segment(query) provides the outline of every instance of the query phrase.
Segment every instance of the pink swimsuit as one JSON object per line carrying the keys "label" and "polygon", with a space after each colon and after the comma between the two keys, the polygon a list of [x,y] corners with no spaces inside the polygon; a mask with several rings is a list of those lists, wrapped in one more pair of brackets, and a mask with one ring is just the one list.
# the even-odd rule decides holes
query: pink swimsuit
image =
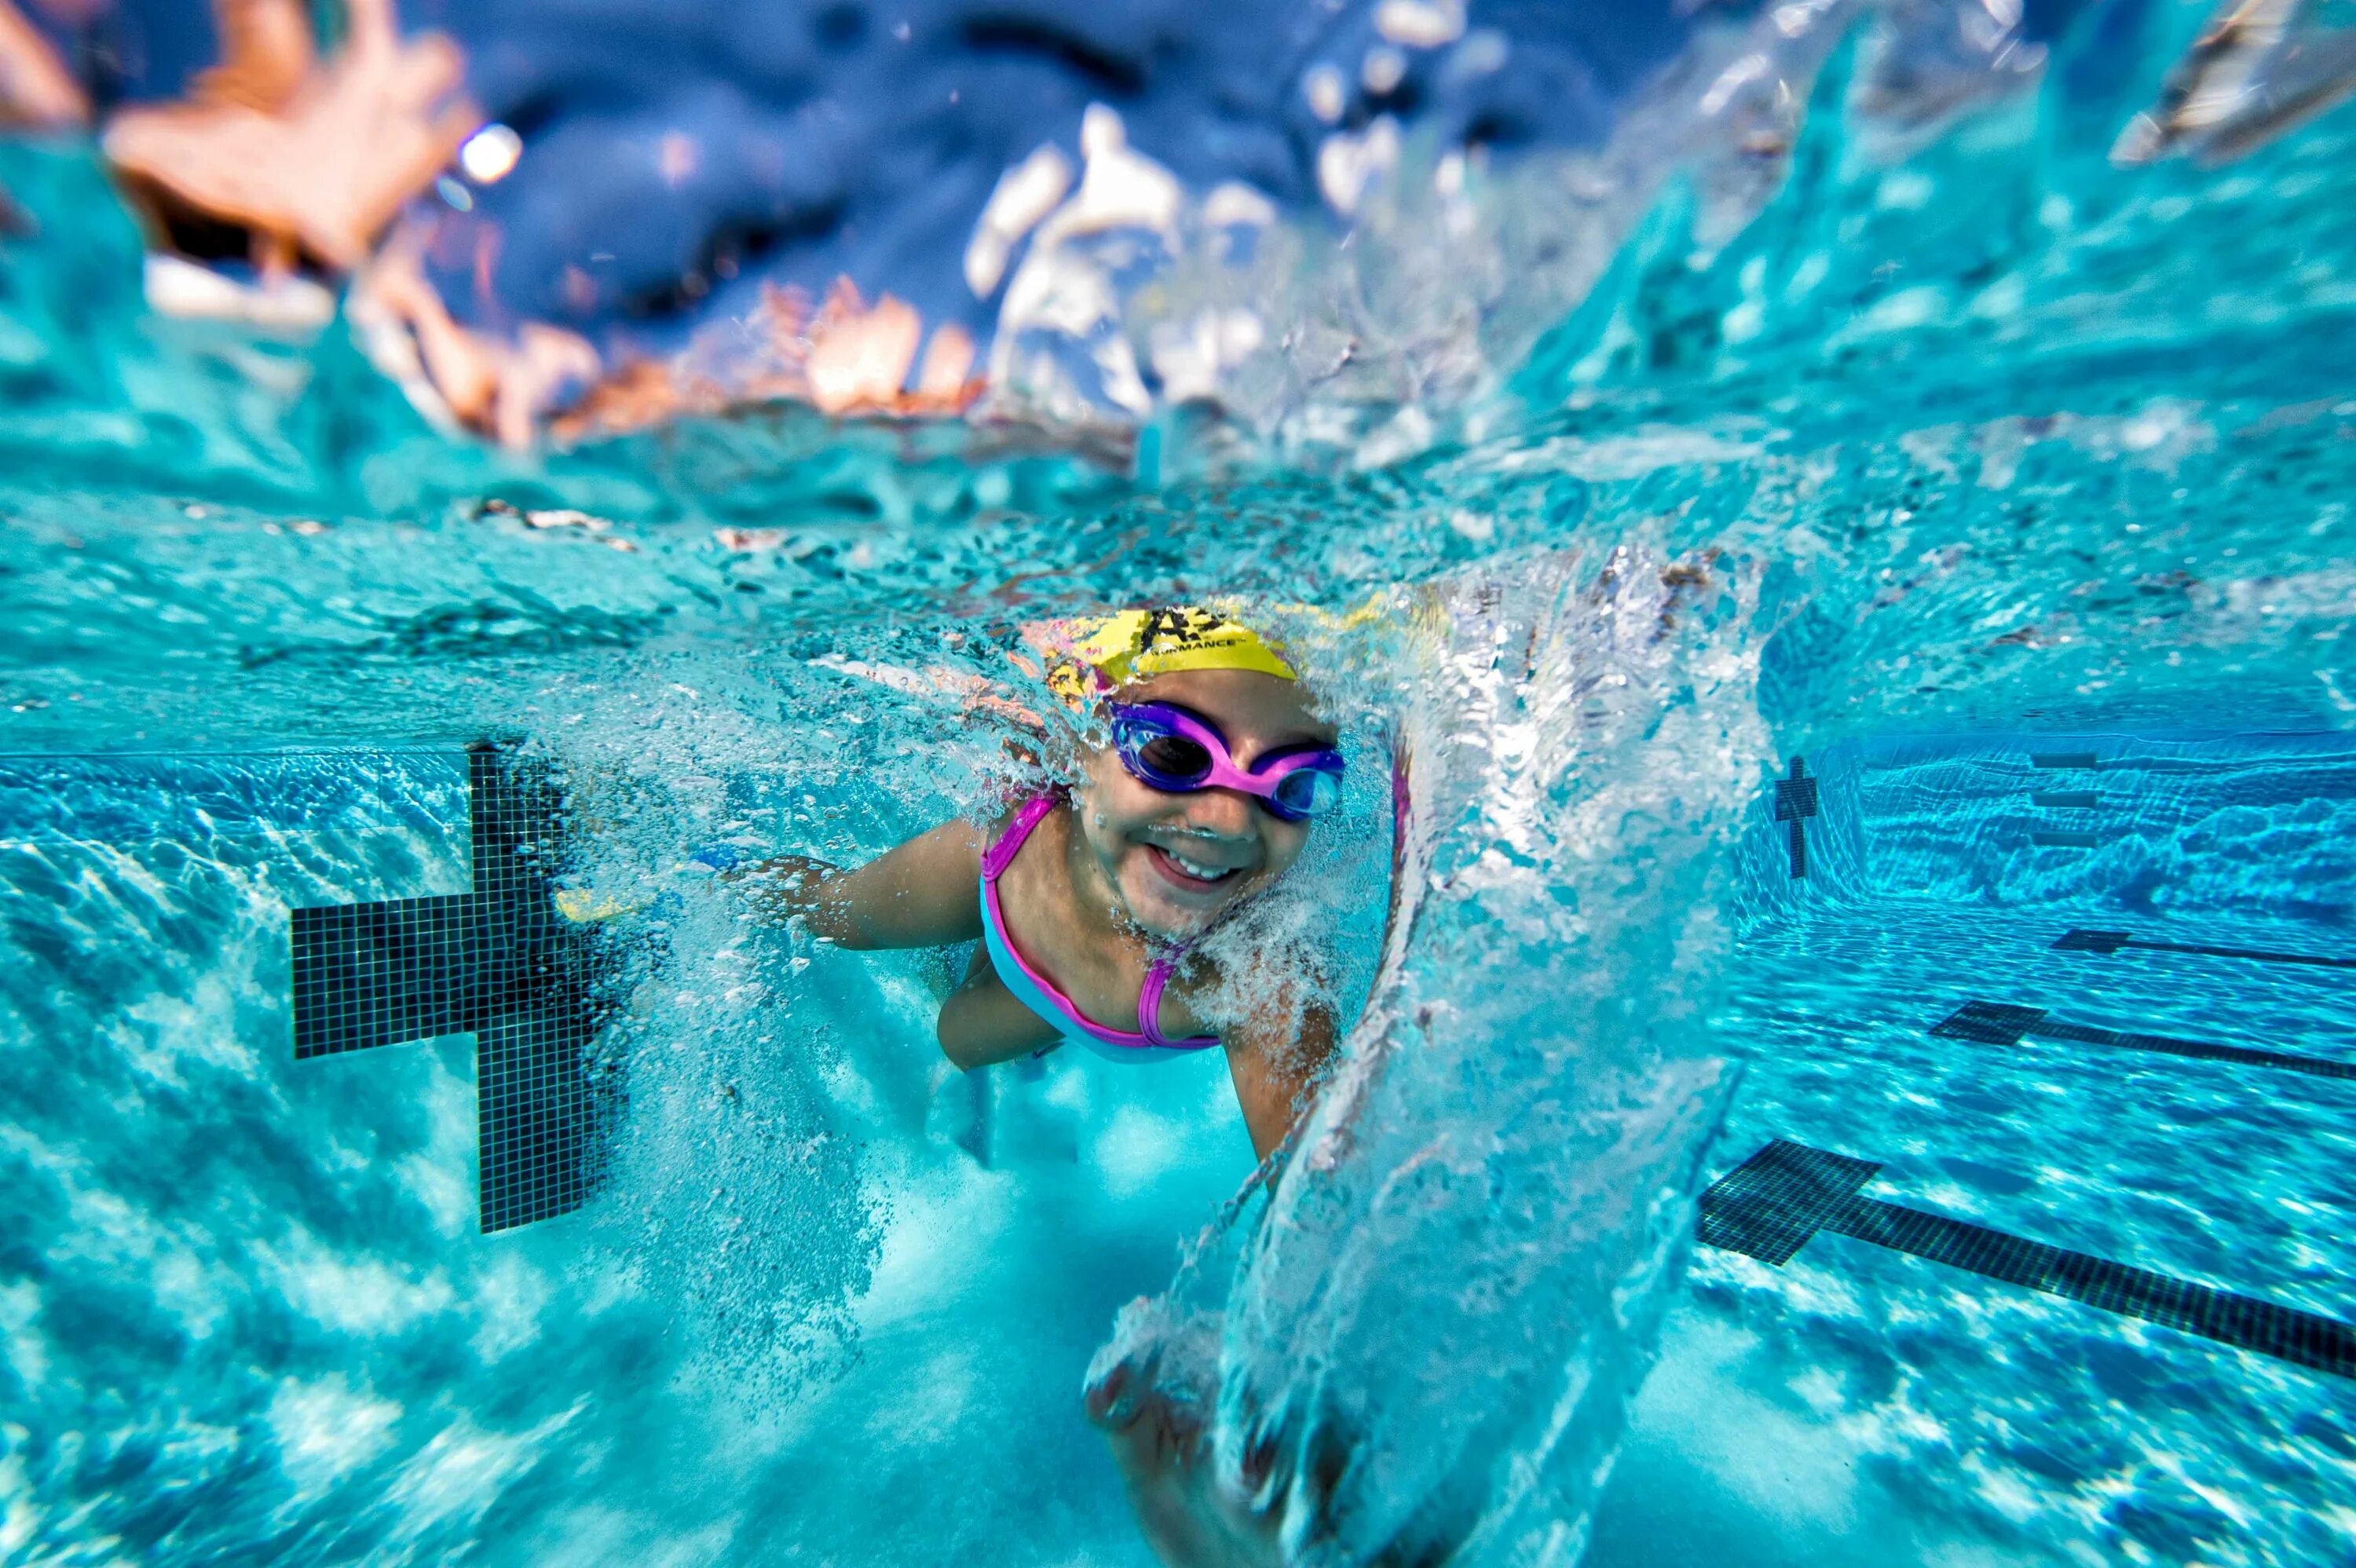
{"label": "pink swimsuit", "polygon": [[1134,1063],[1165,1060],[1219,1046],[1215,1035],[1171,1040],[1159,1028],[1160,1005],[1173,967],[1172,958],[1157,957],[1150,965],[1140,997],[1137,1032],[1109,1028],[1088,1019],[1048,977],[1027,962],[1013,944],[1005,926],[997,884],[1039,822],[1058,805],[1059,796],[1051,794],[1035,796],[1022,807],[1003,835],[987,848],[981,859],[980,901],[985,940],[996,972],[1011,992],[1066,1038],[1111,1061]]}

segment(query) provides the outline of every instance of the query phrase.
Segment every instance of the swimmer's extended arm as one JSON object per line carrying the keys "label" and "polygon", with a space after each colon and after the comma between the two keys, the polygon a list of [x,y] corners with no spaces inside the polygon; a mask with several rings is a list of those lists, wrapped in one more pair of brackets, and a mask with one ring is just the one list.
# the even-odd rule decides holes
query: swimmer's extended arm
{"label": "swimmer's extended arm", "polygon": [[755,906],[780,920],[800,914],[813,935],[853,950],[937,946],[981,935],[976,891],[984,840],[983,831],[959,819],[930,831],[856,869],[848,871],[800,856],[777,857],[729,874],[748,883]]}
{"label": "swimmer's extended arm", "polygon": [[1221,1033],[1233,1083],[1257,1156],[1263,1160],[1281,1143],[1314,1097],[1314,1086],[1335,1050],[1335,1019],[1322,1003],[1312,1002],[1298,1010],[1281,1004]]}
{"label": "swimmer's extended arm", "polygon": [[[1241,1025],[1222,1029],[1234,1085],[1258,1156],[1265,1161],[1314,1102],[1320,1080],[1337,1050],[1337,1022],[1330,1009],[1315,999],[1298,1007],[1287,994]],[[1388,906],[1381,951],[1389,956],[1403,915],[1412,918],[1408,898],[1412,801],[1408,786],[1411,753],[1406,739],[1395,735],[1393,849]]]}

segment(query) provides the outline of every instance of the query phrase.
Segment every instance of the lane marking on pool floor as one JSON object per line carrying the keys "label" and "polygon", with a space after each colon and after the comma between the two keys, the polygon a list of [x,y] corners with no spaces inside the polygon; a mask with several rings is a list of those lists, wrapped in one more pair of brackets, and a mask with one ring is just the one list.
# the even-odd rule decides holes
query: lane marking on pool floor
{"label": "lane marking on pool floor", "polygon": [[2356,1064],[2319,1057],[2067,1023],[2053,1019],[2048,1010],[2032,1007],[1970,1000],[1927,1030],[1933,1036],[2001,1046],[2019,1046],[2024,1039],[2060,1043],[2090,1044],[2194,1059],[2292,1071],[2327,1078],[2356,1080]]}
{"label": "lane marking on pool floor", "polygon": [[2294,954],[2202,944],[2181,944],[2137,938],[2129,933],[2072,928],[2051,944],[2053,950],[2112,955],[2124,949],[2172,953],[2265,962],[2356,969],[2356,958],[2303,954]]}
{"label": "lane marking on pool floor", "polygon": [[1859,1196],[1882,1168],[1879,1162],[1855,1158],[1777,1138],[1707,1189],[1700,1201],[1699,1240],[1782,1267],[1822,1230],[1914,1256],[2342,1377],[2356,1379],[2356,1325],[2042,1243],[1937,1214]]}

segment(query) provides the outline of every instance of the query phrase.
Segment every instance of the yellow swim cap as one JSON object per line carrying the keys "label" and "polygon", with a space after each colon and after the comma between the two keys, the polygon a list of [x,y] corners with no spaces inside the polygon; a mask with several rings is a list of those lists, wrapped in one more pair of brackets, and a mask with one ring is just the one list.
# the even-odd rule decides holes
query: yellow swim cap
{"label": "yellow swim cap", "polygon": [[1046,682],[1066,701],[1077,702],[1138,679],[1166,673],[1210,669],[1254,671],[1290,681],[1299,678],[1293,667],[1257,632],[1198,606],[1123,610],[1103,617],[1055,623]]}

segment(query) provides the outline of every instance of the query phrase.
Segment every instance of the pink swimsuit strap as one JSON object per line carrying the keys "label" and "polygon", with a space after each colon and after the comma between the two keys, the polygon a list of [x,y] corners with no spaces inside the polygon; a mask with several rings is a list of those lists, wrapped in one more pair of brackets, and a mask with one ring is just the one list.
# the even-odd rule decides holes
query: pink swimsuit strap
{"label": "pink swimsuit strap", "polygon": [[1095,1043],[1129,1051],[1181,1051],[1208,1049],[1219,1045],[1216,1036],[1196,1036],[1173,1040],[1159,1027],[1160,1006],[1175,965],[1171,957],[1157,957],[1149,965],[1139,1001],[1139,1029],[1134,1032],[1109,1028],[1089,1019],[1049,977],[1033,965],[1013,943],[1004,920],[997,883],[1039,823],[1055,808],[1061,796],[1049,792],[1034,796],[1023,805],[1002,835],[984,850],[980,864],[984,912],[996,942],[1042,998],[1055,1010],[1050,1014],[1015,987],[1016,993],[1055,1026],[1080,1029]]}

